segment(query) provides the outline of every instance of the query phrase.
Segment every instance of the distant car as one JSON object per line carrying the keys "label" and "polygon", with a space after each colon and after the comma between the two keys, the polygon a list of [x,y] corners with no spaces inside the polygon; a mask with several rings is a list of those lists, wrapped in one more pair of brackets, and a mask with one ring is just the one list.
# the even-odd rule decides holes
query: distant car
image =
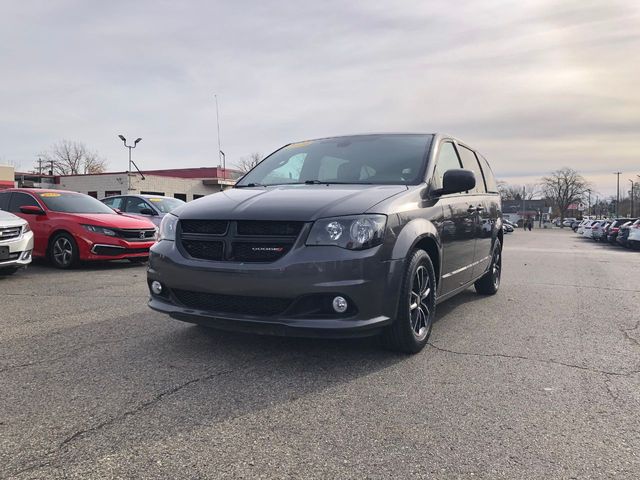
{"label": "distant car", "polygon": [[604,241],[606,238],[606,232],[608,227],[611,221],[603,220],[599,222],[598,228],[594,230],[592,227],[592,238],[596,241]]}
{"label": "distant car", "polygon": [[583,225],[583,233],[582,235],[586,238],[592,238],[593,226],[597,226],[598,222],[597,221],[589,220],[588,222]]}
{"label": "distant car", "polygon": [[514,231],[514,227],[511,225],[503,221],[503,232],[506,233],[511,233]]}
{"label": "distant car", "polygon": [[607,230],[607,241],[610,243],[615,245],[618,242],[616,242],[620,227],[625,223],[632,219],[626,218],[617,218],[612,221]]}
{"label": "distant car", "polygon": [[575,218],[567,218],[562,222],[562,226],[567,227],[571,227],[572,225],[576,220]]}
{"label": "distant car", "polygon": [[625,247],[629,248],[628,241],[627,242],[630,232],[631,226],[635,223],[636,219],[633,219],[621,225],[621,226],[616,239],[617,243]]}
{"label": "distant car", "polygon": [[8,212],[0,210],[0,275],[9,275],[14,273],[20,269],[25,267],[32,261],[32,252],[34,243],[33,238],[33,234],[29,226],[28,222]]}
{"label": "distant car", "polygon": [[503,223],[508,226],[511,227],[511,231],[514,231],[514,229],[518,228],[518,225],[511,222],[505,219],[503,219]]}
{"label": "distant car", "polygon": [[0,209],[5,209],[27,221],[34,235],[33,257],[47,257],[56,268],[66,269],[75,266],[79,261],[90,260],[108,260],[127,259],[133,262],[140,262],[148,259],[150,247],[155,243],[156,227],[149,221],[118,214],[95,198],[80,193],[60,190],[22,189],[8,189],[0,192]]}
{"label": "distant car", "polygon": [[592,221],[588,219],[584,219],[579,225],[576,232],[577,232],[578,235],[584,235],[585,228],[590,225]]}
{"label": "distant car", "polygon": [[637,220],[630,226],[629,233],[627,240],[628,245],[632,248],[637,250],[640,249],[640,219]]}
{"label": "distant car", "polygon": [[604,220],[597,220],[591,223],[591,238],[595,241],[599,241],[601,238],[603,234],[604,227],[607,222]]}
{"label": "distant car", "polygon": [[133,216],[149,220],[157,226],[159,226],[162,219],[165,215],[180,206],[185,205],[186,202],[176,198],[154,195],[139,195],[123,195],[107,197],[101,200],[106,205],[115,210],[119,210],[129,216]]}

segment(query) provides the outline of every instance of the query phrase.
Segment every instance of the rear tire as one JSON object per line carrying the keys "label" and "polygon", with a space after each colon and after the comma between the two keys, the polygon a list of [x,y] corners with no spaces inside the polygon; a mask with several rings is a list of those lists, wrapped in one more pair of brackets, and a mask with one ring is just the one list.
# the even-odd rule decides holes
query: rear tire
{"label": "rear tire", "polygon": [[63,232],[56,235],[51,242],[49,253],[49,259],[54,267],[61,269],[69,269],[77,266],[79,259],[79,253],[77,244],[74,238],[70,234]]}
{"label": "rear tire", "polygon": [[436,288],[435,271],[429,255],[423,250],[415,250],[409,255],[401,287],[397,314],[393,323],[384,330],[381,335],[382,342],[386,348],[396,351],[408,353],[417,353],[427,344],[435,317],[436,303]]}
{"label": "rear tire", "polygon": [[477,293],[485,295],[494,295],[499,290],[502,266],[502,257],[501,253],[502,247],[499,239],[495,240],[491,263],[489,269],[485,275],[476,281],[474,285]]}

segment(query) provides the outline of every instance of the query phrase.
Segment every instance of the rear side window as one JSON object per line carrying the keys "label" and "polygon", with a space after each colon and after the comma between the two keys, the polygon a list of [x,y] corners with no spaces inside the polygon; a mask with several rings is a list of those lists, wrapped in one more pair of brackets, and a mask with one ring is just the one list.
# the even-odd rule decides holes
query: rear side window
{"label": "rear side window", "polygon": [[472,192],[475,193],[486,193],[482,171],[479,164],[474,152],[471,150],[459,144],[459,149],[460,155],[462,160],[463,168],[473,171],[476,181],[476,185]]}
{"label": "rear side window", "polygon": [[143,210],[147,209],[152,210],[151,206],[144,200],[139,198],[133,197],[128,197],[126,202],[125,211],[128,213],[132,213],[141,214]]}
{"label": "rear side window", "polygon": [[495,177],[489,164],[487,160],[481,155],[477,154],[479,160],[483,171],[485,182],[487,192],[492,193],[498,193],[497,183]]}
{"label": "rear side window", "polygon": [[103,203],[112,208],[117,209],[123,210],[124,197],[110,197],[103,200]]}
{"label": "rear side window", "polygon": [[443,142],[440,147],[436,164],[433,176],[432,184],[435,189],[439,189],[443,187],[443,178],[445,171],[453,169],[462,169],[461,164],[453,143],[449,142]]}
{"label": "rear side window", "polygon": [[11,194],[10,192],[2,192],[4,193],[0,193],[0,210],[8,211],[9,198]]}
{"label": "rear side window", "polygon": [[9,211],[13,213],[20,213],[20,207],[25,206],[33,206],[40,207],[37,201],[30,195],[24,193],[18,192],[14,192],[9,203]]}

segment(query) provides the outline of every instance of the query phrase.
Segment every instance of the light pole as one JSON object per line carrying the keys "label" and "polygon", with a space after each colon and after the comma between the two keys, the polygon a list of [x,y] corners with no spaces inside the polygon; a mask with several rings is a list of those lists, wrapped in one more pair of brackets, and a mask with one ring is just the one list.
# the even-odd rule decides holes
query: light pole
{"label": "light pole", "polygon": [[219,154],[221,155],[222,159],[223,177],[224,180],[226,180],[226,157],[225,153],[221,150],[219,150]]}
{"label": "light pole", "polygon": [[631,182],[630,201],[630,206],[631,210],[630,215],[632,217],[634,217],[634,181],[631,179],[628,180]]}
{"label": "light pole", "polygon": [[132,161],[132,149],[136,148],[137,144],[142,140],[142,138],[138,138],[134,141],[134,145],[133,146],[127,145],[127,141],[125,137],[122,135],[118,135],[118,136],[123,142],[125,147],[128,148],[129,152],[129,159],[128,172],[127,170],[128,176],[128,188],[127,192],[128,194],[131,190],[131,167],[133,162]]}

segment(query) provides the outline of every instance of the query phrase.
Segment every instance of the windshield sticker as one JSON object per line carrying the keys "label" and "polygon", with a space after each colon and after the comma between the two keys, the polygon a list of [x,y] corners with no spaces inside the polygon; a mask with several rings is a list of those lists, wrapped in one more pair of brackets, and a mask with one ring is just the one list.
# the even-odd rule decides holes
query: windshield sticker
{"label": "windshield sticker", "polygon": [[45,193],[40,193],[40,196],[43,197],[49,198],[52,197],[60,197],[61,195],[60,193],[48,192],[43,192]]}
{"label": "windshield sticker", "polygon": [[302,141],[304,142],[293,143],[287,146],[289,147],[286,148],[299,148],[307,146],[314,142],[310,141]]}

